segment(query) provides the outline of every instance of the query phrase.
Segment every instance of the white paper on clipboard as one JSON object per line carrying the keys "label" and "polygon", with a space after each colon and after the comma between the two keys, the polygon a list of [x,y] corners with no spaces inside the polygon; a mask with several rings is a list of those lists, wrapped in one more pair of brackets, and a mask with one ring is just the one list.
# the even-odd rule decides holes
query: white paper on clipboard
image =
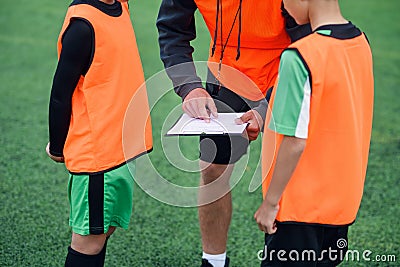
{"label": "white paper on clipboard", "polygon": [[205,122],[204,120],[193,118],[186,114],[183,114],[167,133],[166,136],[187,135],[221,135],[225,134],[234,135],[242,135],[246,128],[247,123],[239,125],[235,123],[235,119],[241,117],[244,113],[218,113],[218,118],[211,117],[210,123]]}

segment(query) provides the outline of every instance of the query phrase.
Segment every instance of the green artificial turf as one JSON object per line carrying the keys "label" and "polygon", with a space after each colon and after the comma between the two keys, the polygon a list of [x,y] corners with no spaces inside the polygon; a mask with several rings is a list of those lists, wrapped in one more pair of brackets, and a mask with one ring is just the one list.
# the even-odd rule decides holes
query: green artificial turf
{"label": "green artificial turf", "polygon": [[[70,239],[70,230],[68,226],[67,173],[63,165],[53,163],[47,157],[44,150],[48,141],[47,126],[47,117],[49,94],[56,63],[56,41],[69,1],[42,0],[38,1],[21,0],[17,1],[2,1],[0,5],[0,124],[0,224],[0,266],[62,266]],[[397,46],[400,41],[400,24],[396,22],[400,5],[399,0],[342,0],[343,14],[367,32],[374,53],[376,87],[374,124],[370,156],[364,196],[358,218],[350,231],[350,249],[372,250],[374,254],[396,254],[397,262],[392,263],[364,262],[347,262],[342,266],[400,266],[400,206],[400,166],[400,104],[399,97],[400,75],[400,53]],[[196,208],[177,207],[161,203],[136,186],[134,194],[134,211],[129,230],[116,232],[110,241],[107,253],[106,266],[200,266],[201,246]],[[245,174],[233,191],[233,217],[229,235],[228,252],[233,266],[260,266],[256,254],[263,246],[263,237],[253,219],[253,215],[261,201],[260,189],[250,194],[248,187],[258,159],[260,142],[252,144],[249,164],[244,170]],[[146,77],[151,77],[162,69],[159,54],[155,24],[160,0],[131,0],[132,18],[143,63]],[[179,104],[180,100],[170,92],[152,111],[155,146],[150,158],[157,171],[174,183],[187,186],[196,186],[199,173],[186,173],[173,168],[166,160],[161,148],[160,131],[168,110]],[[196,47],[195,60],[206,60],[209,46],[209,34],[197,13],[198,39],[192,44]],[[193,161],[197,156],[197,139],[187,137],[179,141],[184,155]]]}

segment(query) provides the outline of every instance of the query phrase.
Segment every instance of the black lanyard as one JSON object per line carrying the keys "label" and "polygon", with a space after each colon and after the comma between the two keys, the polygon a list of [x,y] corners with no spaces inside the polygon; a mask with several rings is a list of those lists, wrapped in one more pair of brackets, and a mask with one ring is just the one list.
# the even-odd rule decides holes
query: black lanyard
{"label": "black lanyard", "polygon": [[217,0],[217,4],[216,25],[214,35],[214,40],[212,50],[212,56],[213,56],[215,52],[218,35],[218,27],[220,27],[220,33],[221,51],[219,64],[218,69],[218,74],[216,78],[219,84],[218,78],[220,77],[220,73],[222,66],[222,62],[224,55],[225,50],[229,40],[235,24],[238,17],[239,17],[239,26],[238,37],[237,54],[236,59],[237,61],[240,57],[240,42],[242,26],[242,0],[240,0],[239,6],[235,15],[235,16],[225,43],[223,43],[223,14],[222,10],[223,10],[222,0]]}

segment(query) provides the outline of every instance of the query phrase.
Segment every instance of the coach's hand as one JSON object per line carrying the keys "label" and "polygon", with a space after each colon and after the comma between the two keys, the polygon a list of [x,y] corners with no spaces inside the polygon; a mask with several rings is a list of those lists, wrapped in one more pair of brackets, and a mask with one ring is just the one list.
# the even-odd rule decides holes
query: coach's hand
{"label": "coach's hand", "polygon": [[256,212],[254,216],[260,230],[264,232],[269,234],[273,234],[275,233],[277,229],[275,221],[277,214],[279,210],[279,205],[277,204],[270,204],[265,199],[259,208]]}
{"label": "coach's hand", "polygon": [[50,152],[50,143],[48,143],[46,147],[46,152],[49,157],[54,161],[60,163],[64,163],[64,157],[60,157],[52,155]]}
{"label": "coach's hand", "polygon": [[249,124],[246,129],[249,140],[252,141],[256,140],[260,132],[263,125],[263,120],[260,114],[255,110],[250,110],[244,114],[239,118],[234,121],[238,124],[249,123]]}
{"label": "coach's hand", "polygon": [[210,115],[211,113],[214,117],[218,117],[217,109],[215,105],[214,101],[210,95],[209,95],[205,89],[201,88],[196,88],[189,93],[185,98],[182,105],[183,111],[192,117],[202,119],[209,123],[210,119]]}

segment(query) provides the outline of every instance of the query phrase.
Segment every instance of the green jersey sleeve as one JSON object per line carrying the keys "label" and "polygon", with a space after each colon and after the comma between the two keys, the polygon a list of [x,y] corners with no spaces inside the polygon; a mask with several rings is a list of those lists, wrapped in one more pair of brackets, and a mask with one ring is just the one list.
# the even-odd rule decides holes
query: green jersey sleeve
{"label": "green jersey sleeve", "polygon": [[300,56],[296,50],[287,50],[283,52],[279,69],[279,75],[274,102],[272,109],[272,118],[269,125],[270,129],[280,134],[290,136],[306,139],[308,136],[308,128],[310,113],[310,102],[311,94],[310,75]]}

